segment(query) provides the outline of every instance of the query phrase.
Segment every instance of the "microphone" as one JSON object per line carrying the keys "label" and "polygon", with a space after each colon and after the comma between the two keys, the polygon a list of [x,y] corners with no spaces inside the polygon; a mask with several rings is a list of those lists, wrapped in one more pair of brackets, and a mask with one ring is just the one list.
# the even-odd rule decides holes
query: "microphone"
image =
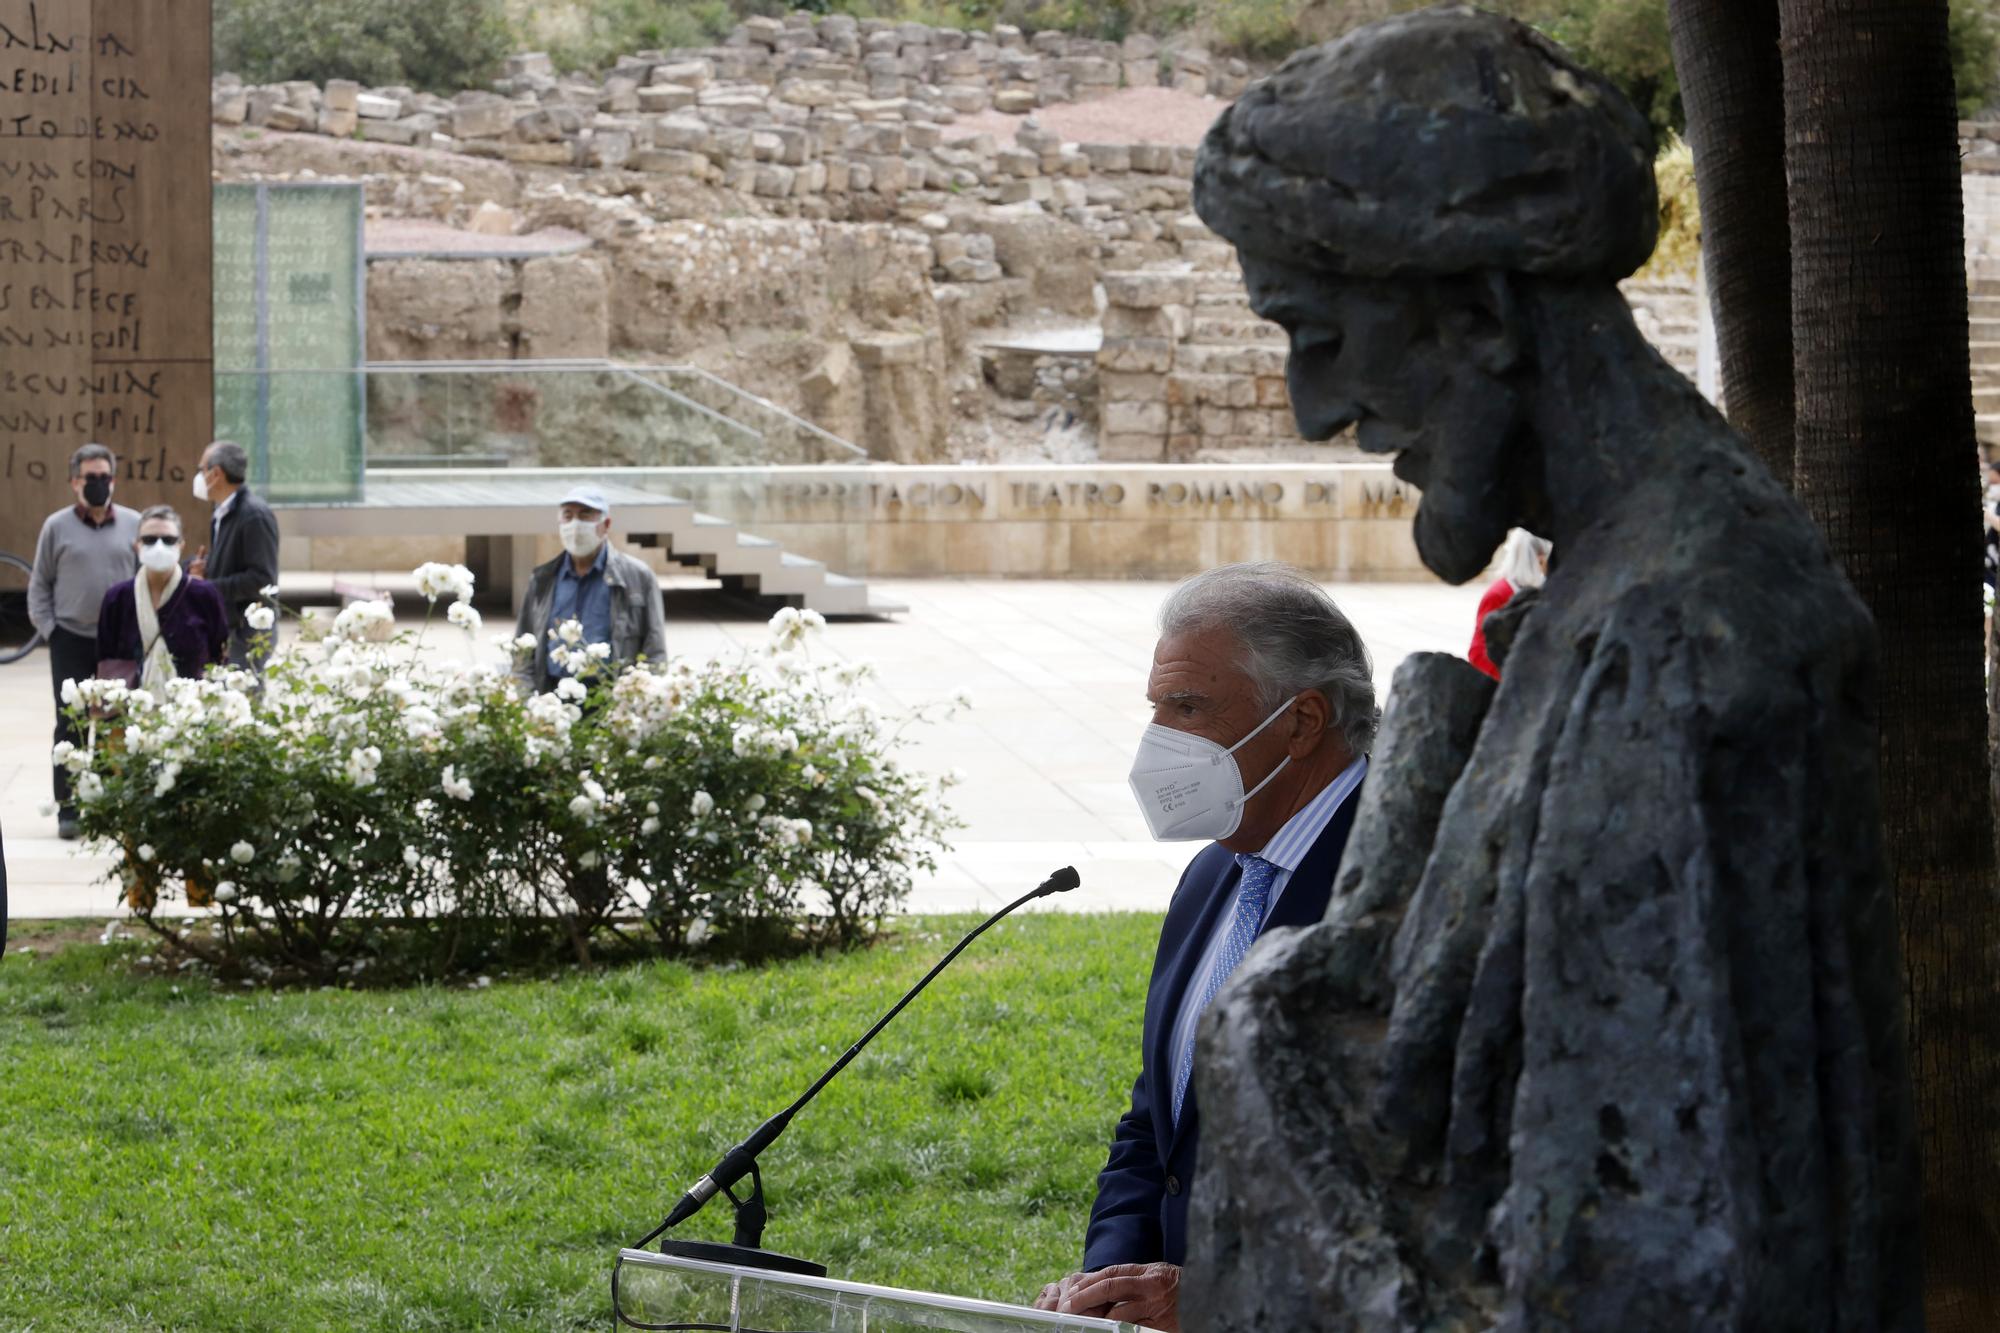
{"label": "microphone", "polygon": [[[789,1106],[767,1120],[741,1142],[727,1151],[714,1167],[687,1188],[661,1225],[630,1248],[639,1249],[690,1218],[718,1193],[726,1194],[737,1210],[733,1244],[670,1240],[662,1242],[662,1254],[824,1277],[825,1266],[762,1250],[761,1235],[766,1216],[757,1164],[758,1157],[784,1132],[794,1116],[857,1056],[861,1050],[979,935],[1014,911],[1033,900],[1078,888],[1081,877],[1072,866],[1055,871],[1033,890],[993,913],[964,937]],[[738,1199],[732,1189],[748,1174],[753,1184],[748,1198]]]}

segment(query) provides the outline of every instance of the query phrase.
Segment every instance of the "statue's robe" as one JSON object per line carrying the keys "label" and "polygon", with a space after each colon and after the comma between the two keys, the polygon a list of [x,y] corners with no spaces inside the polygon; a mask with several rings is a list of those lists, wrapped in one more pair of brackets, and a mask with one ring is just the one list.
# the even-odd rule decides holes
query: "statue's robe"
{"label": "statue's robe", "polygon": [[1906,1093],[1894,916],[1879,838],[1872,623],[1804,514],[1711,414],[1691,414],[1676,461],[1559,549],[1549,581],[1512,627],[1498,688],[1457,659],[1424,654],[1399,670],[1357,827],[1324,924],[1262,942],[1211,1010],[1197,1063],[1205,1112],[1236,1130],[1204,1144],[1186,1296],[1189,1329],[1823,1330],[1917,1328],[1917,1182]]}

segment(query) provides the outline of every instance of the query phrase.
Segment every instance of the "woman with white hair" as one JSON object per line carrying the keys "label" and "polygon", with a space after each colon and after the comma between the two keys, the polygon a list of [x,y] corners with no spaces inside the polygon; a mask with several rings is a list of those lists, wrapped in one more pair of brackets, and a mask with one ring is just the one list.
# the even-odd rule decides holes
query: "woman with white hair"
{"label": "woman with white hair", "polygon": [[1484,593],[1478,607],[1474,632],[1467,655],[1473,666],[1498,681],[1501,672],[1487,652],[1484,636],[1484,625],[1489,615],[1503,606],[1522,590],[1540,587],[1545,579],[1547,564],[1552,547],[1550,541],[1518,528],[1510,531],[1498,561],[1498,577]]}

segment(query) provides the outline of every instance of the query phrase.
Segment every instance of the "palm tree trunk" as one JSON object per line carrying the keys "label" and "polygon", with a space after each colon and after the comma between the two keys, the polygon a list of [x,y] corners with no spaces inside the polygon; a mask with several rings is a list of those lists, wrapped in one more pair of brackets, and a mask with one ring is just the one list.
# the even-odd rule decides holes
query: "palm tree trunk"
{"label": "palm tree trunk", "polygon": [[1985,753],[1974,481],[1976,456],[1971,407],[1961,193],[1945,0],[1781,0],[1797,425],[1794,484],[1877,619],[1881,643],[1879,707],[1885,830],[1900,916],[1918,1122],[1924,1159],[1926,1307],[1931,1333],[2000,1329],[2000,1184],[1995,1141],[2000,1135],[2000,915]]}
{"label": "palm tree trunk", "polygon": [[1728,417],[1779,481],[1791,483],[1795,429],[1791,305],[1791,257],[1784,156],[1785,109],[1777,0],[1670,0],[1668,10],[1672,48],[1687,115],[1703,224],[1703,256],[1723,378],[1723,401]]}

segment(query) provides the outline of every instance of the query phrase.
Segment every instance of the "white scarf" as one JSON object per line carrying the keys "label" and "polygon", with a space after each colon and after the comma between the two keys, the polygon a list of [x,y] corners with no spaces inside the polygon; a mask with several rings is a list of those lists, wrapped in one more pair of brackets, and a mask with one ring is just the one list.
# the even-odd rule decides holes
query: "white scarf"
{"label": "white scarf", "polygon": [[[161,632],[158,613],[151,596],[149,572],[142,570],[134,582],[135,602],[142,656],[140,687],[157,698],[165,699],[166,684],[178,674],[172,657]],[[158,602],[163,606],[178,592],[183,579],[183,570],[176,564],[169,573],[167,585]]]}

